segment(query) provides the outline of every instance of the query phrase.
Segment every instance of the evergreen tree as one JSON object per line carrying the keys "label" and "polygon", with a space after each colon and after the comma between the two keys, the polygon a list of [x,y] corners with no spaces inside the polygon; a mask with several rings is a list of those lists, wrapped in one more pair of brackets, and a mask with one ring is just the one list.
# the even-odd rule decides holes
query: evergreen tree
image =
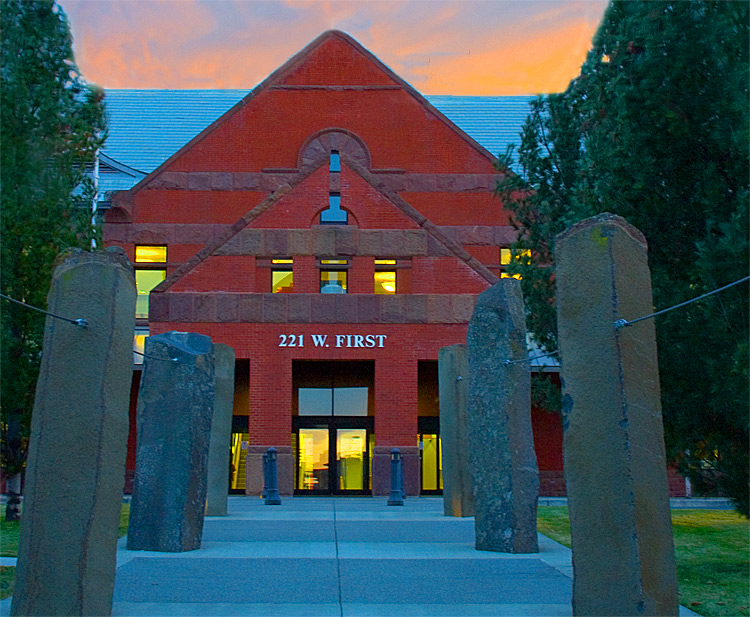
{"label": "evergreen tree", "polygon": [[[85,166],[93,162],[95,151],[103,144],[104,128],[103,94],[87,85],[74,62],[69,24],[63,10],[51,0],[4,0],[0,5],[1,38],[0,43],[1,78],[0,101],[0,239],[1,290],[3,294],[37,307],[45,308],[54,260],[61,251],[69,247],[88,247],[93,233],[87,204],[91,203],[91,188],[84,178]],[[44,315],[0,299],[2,394],[2,465],[8,477],[22,471],[42,347]]]}
{"label": "evergreen tree", "polygon": [[[656,2],[636,0],[610,3],[581,71],[564,93],[536,100],[524,129],[519,155],[523,175],[506,179],[497,189],[512,210],[521,233],[516,247],[533,249],[532,258],[512,264],[524,277],[522,284],[530,309],[530,329],[547,350],[555,349],[553,236],[570,224],[600,212],[617,213],[644,232],[647,239],[656,308],[669,307],[748,275],[748,157],[749,3],[713,1]],[[703,490],[717,488],[733,498],[739,510],[748,515],[748,292],[745,284],[656,318],[663,406],[668,457]]]}

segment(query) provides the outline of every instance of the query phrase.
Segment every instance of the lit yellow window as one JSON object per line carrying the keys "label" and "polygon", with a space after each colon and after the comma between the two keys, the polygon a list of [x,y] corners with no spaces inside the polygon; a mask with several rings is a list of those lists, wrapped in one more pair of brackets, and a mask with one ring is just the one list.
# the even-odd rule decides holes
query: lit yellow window
{"label": "lit yellow window", "polygon": [[149,336],[149,328],[136,328],[134,332],[133,351],[133,358],[134,364],[143,364],[143,355],[145,347],[145,338]]}
{"label": "lit yellow window", "polygon": [[149,246],[144,245],[135,247],[135,263],[167,263],[167,246]]}
{"label": "lit yellow window", "polygon": [[135,278],[137,291],[136,306],[136,318],[148,318],[149,296],[151,290],[163,281],[166,277],[166,270],[135,270]]}
{"label": "lit yellow window", "polygon": [[374,274],[374,294],[396,294],[396,271],[376,271]]}
{"label": "lit yellow window", "polygon": [[344,259],[321,259],[320,263],[323,265],[346,265],[348,264],[348,260]]}
{"label": "lit yellow window", "polygon": [[272,270],[272,293],[291,293],[293,290],[293,272],[290,270]]}
{"label": "lit yellow window", "polygon": [[376,266],[383,265],[396,265],[396,260],[394,259],[375,259],[374,262]]}
{"label": "lit yellow window", "polygon": [[293,259],[272,259],[272,264],[293,264]]}

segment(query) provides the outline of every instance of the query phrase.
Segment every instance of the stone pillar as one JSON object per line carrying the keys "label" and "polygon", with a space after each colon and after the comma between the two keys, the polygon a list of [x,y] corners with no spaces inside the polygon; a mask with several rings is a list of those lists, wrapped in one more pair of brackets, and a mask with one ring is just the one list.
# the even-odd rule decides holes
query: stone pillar
{"label": "stone pillar", "polygon": [[138,429],[135,478],[131,505],[127,544],[129,550],[180,552],[198,549],[201,544],[207,488],[207,462],[214,401],[214,349],[210,338],[199,334],[180,332],[168,332],[146,338],[144,365],[138,401],[137,419]]}
{"label": "stone pillar", "polygon": [[209,446],[206,512],[206,516],[226,516],[230,475],[231,435],[233,411],[235,354],[233,348],[217,342],[214,346],[215,366],[215,397]]}
{"label": "stone pillar", "polygon": [[49,312],[89,322],[87,329],[47,316],[41,368],[36,390],[26,473],[25,497],[15,585],[11,614],[28,616],[49,615],[110,615],[116,565],[116,548],[125,468],[136,292],[132,266],[120,248],[93,253],[74,250],[54,271],[48,299]]}
{"label": "stone pillar", "polygon": [[646,241],[642,234],[619,217],[607,213],[581,222],[557,236],[555,253],[559,344],[562,363],[564,428],[564,464],[571,524],[574,574],[573,615],[678,615],[676,572],[668,494],[654,322],[649,319],[618,331],[613,325],[617,319],[633,319],[653,312],[652,295]]}
{"label": "stone pillar", "polygon": [[439,384],[440,430],[442,445],[444,514],[448,516],[465,517],[474,515],[473,496],[467,427],[467,406],[469,379],[469,373],[467,352],[464,343],[440,348],[438,364]]}
{"label": "stone pillar", "polygon": [[519,280],[503,279],[479,296],[467,331],[467,346],[470,375],[468,406],[468,434],[474,498],[476,545],[478,550],[518,553],[538,552],[536,516],[539,481],[530,414],[530,382],[528,361],[506,366],[505,361],[526,360],[527,356],[525,315]]}
{"label": "stone pillar", "polygon": [[245,495],[258,497],[262,495],[264,481],[263,456],[271,446],[277,449],[277,466],[279,495],[283,497],[293,495],[294,487],[294,454],[290,445],[248,445],[246,456],[246,482]]}

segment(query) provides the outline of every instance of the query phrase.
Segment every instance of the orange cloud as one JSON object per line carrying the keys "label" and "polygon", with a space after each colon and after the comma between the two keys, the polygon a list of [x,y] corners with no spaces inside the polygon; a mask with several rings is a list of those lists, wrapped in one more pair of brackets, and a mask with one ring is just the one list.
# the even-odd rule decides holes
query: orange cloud
{"label": "orange cloud", "polygon": [[491,2],[471,0],[309,2],[301,0],[269,1],[229,0],[58,0],[70,17],[78,65],[88,80],[109,88],[251,88],[320,33],[328,28],[340,28],[353,36],[401,76],[426,94],[523,94],[561,90],[577,74],[607,0],[495,0]]}

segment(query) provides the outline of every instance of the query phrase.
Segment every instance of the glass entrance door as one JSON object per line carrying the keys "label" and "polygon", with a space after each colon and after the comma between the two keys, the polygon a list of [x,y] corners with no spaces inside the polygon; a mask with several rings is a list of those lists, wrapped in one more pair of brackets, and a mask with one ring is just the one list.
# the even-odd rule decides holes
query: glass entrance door
{"label": "glass entrance door", "polygon": [[298,439],[297,489],[328,492],[330,487],[329,468],[329,428],[299,428]]}
{"label": "glass entrance door", "polygon": [[296,463],[295,492],[301,494],[365,494],[370,492],[370,462],[369,443],[371,436],[370,422],[365,419],[352,419],[348,422],[341,418],[331,419],[316,418],[313,422],[306,418],[302,421],[295,421],[295,432],[293,436]]}
{"label": "glass entrance door", "polygon": [[354,490],[361,491],[365,489],[366,473],[365,461],[367,450],[367,429],[336,429],[336,452],[338,487],[340,491]]}

